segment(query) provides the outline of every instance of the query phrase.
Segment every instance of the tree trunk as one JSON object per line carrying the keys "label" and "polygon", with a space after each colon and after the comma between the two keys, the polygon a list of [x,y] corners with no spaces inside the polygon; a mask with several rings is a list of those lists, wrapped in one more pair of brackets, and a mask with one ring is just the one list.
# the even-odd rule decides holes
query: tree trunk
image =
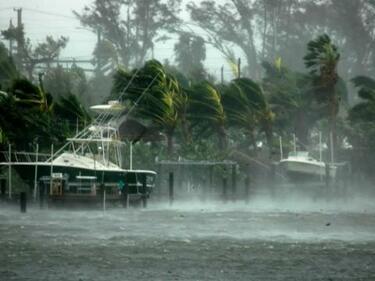
{"label": "tree trunk", "polygon": [[185,114],[181,115],[181,123],[182,133],[184,140],[186,144],[190,144],[192,141],[191,133],[189,123],[187,119]]}
{"label": "tree trunk", "polygon": [[299,144],[302,144],[303,149],[307,149],[308,143],[308,134],[309,130],[305,120],[305,116],[304,112],[300,111],[297,115],[297,119],[295,121],[295,133],[297,138],[299,142]]}
{"label": "tree trunk", "polygon": [[265,129],[265,132],[267,143],[269,150],[269,158],[273,157],[272,156],[273,140],[273,138],[272,125],[267,125]]}
{"label": "tree trunk", "polygon": [[265,2],[264,4],[264,13],[263,18],[264,22],[262,36],[262,59],[265,60],[265,51],[266,41],[267,27],[268,23],[267,12],[267,6]]}
{"label": "tree trunk", "polygon": [[[329,146],[330,155],[333,155],[334,158],[338,158],[336,157],[337,147],[337,138],[336,123],[336,119],[338,108],[338,101],[337,96],[338,95],[334,94],[333,95],[330,102],[330,107],[329,126],[330,134],[332,134],[332,145],[329,141],[330,145]],[[335,159],[330,159],[331,161],[335,161]],[[331,142],[331,138],[329,135],[329,139]]]}
{"label": "tree trunk", "polygon": [[173,154],[173,145],[174,147],[173,138],[173,131],[173,130],[166,133],[167,139],[167,153],[168,159],[171,159]]}
{"label": "tree trunk", "polygon": [[219,149],[222,150],[226,150],[228,145],[227,142],[227,135],[224,126],[219,126],[217,129],[219,144]]}

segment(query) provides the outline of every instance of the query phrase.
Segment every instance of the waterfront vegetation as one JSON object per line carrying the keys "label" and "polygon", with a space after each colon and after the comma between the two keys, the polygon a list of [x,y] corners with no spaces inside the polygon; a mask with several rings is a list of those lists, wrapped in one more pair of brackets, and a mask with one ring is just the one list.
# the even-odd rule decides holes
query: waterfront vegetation
{"label": "waterfront vegetation", "polygon": [[[354,170],[370,178],[374,176],[375,157],[371,157],[375,151],[375,82],[374,77],[351,75],[359,72],[357,62],[353,61],[349,72],[340,73],[338,63],[348,64],[348,60],[341,61],[341,45],[346,51],[348,47],[338,35],[332,37],[314,30],[304,46],[304,53],[297,53],[304,66],[293,64],[287,44],[298,43],[293,37],[285,43],[267,17],[263,18],[264,29],[262,49],[257,51],[253,37],[238,39],[234,28],[229,36],[224,27],[216,29],[212,22],[221,22],[217,13],[230,15],[227,5],[220,11],[213,1],[206,1],[200,6],[190,3],[188,7],[194,21],[214,37],[210,43],[223,53],[233,70],[233,79],[229,81],[219,80],[204,67],[206,40],[178,29],[180,20],[174,16],[176,6],[170,6],[170,11],[157,0],[149,9],[160,16],[164,15],[164,22],[148,22],[148,26],[139,26],[140,30],[149,28],[140,41],[131,34],[122,34],[127,23],[120,21],[120,16],[116,11],[121,2],[111,1],[112,5],[104,6],[97,1],[82,14],[74,12],[84,25],[90,27],[98,22],[102,25],[104,38],[95,50],[98,68],[94,75],[88,76],[75,63],[70,69],[49,65],[44,73],[37,73],[30,63],[21,64],[10,55],[5,45],[0,44],[0,149],[6,151],[9,143],[17,150],[26,151],[34,150],[37,143],[42,151],[49,151],[51,143],[58,146],[64,143],[65,139],[89,124],[93,116],[87,107],[95,103],[118,99],[129,109],[134,107],[129,117],[143,129],[130,137],[125,132],[122,136],[123,140],[135,142],[136,162],[151,166],[155,159],[173,159],[214,160],[230,159],[247,164],[239,155],[244,155],[266,164],[279,159],[279,137],[283,138],[285,152],[291,149],[292,135],[296,135],[299,148],[304,149],[316,145],[318,132],[323,132],[323,142],[328,144],[332,133],[335,161],[350,161]],[[177,32],[180,36],[175,48],[176,66],[169,61],[146,60],[148,52],[153,47],[152,41],[159,32],[157,28]],[[68,41],[64,38],[57,40],[49,38],[42,49],[34,48],[34,55],[44,56],[36,50],[49,50],[48,46],[54,46],[58,49],[64,48]],[[240,46],[248,63],[241,69],[235,62],[235,48],[229,49],[225,42]],[[246,7],[237,7],[241,1],[227,1],[240,11],[238,20],[244,19],[248,11]],[[113,16],[114,21],[110,23],[101,22],[105,11]],[[135,16],[141,17],[143,7],[135,4],[128,9],[135,9]],[[4,38],[20,39],[9,31],[3,32]],[[100,65],[112,65],[110,73],[103,71]],[[126,38],[139,44],[126,44],[119,39]],[[242,27],[249,35],[252,28],[243,23]],[[256,10],[268,10],[257,2]],[[281,13],[278,20],[280,24],[286,23]],[[306,5],[306,9],[313,9],[314,4]],[[331,27],[337,24],[332,17]],[[315,3],[317,9],[322,7]]]}

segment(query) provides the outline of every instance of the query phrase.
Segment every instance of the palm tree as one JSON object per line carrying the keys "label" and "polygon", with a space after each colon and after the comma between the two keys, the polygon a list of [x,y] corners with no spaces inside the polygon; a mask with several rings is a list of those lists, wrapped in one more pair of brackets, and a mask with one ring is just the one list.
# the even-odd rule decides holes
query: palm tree
{"label": "palm tree", "polygon": [[44,91],[42,82],[40,86],[33,85],[29,80],[21,78],[23,79],[18,79],[14,80],[12,85],[11,90],[12,95],[16,98],[18,105],[28,108],[34,108],[42,112],[51,112],[52,108],[52,97],[49,93]]}
{"label": "palm tree", "polygon": [[210,130],[211,127],[215,130],[218,135],[219,141],[219,146],[220,150],[226,149],[227,145],[227,136],[225,128],[226,117],[222,103],[222,99],[220,91],[213,85],[206,81],[204,81],[194,85],[188,90],[189,106],[189,118],[192,122],[193,126],[198,123],[199,123],[204,131]]}
{"label": "palm tree", "polygon": [[54,136],[51,133],[51,128],[54,128],[51,124],[51,117],[49,113],[41,112],[38,107],[31,106],[27,107],[16,97],[10,93],[7,97],[3,96],[0,102],[0,110],[2,113],[0,116],[0,126],[4,138],[10,143],[11,143],[20,149],[28,149],[28,146],[37,138],[41,140],[41,144],[47,143],[50,144],[49,140]]}
{"label": "palm tree", "polygon": [[327,112],[329,123],[329,130],[333,137],[333,152],[336,151],[337,142],[336,125],[336,119],[339,109],[339,96],[336,87],[339,77],[337,71],[337,67],[340,57],[337,47],[332,43],[330,37],[325,34],[320,36],[316,39],[309,42],[307,46],[308,50],[307,54],[304,58],[305,64],[313,78],[313,82],[315,87],[315,97],[319,103],[327,105]]}
{"label": "palm tree", "polygon": [[65,96],[60,96],[58,102],[54,104],[54,111],[55,115],[58,119],[66,121],[70,124],[75,124],[77,123],[82,125],[90,123],[91,117],[87,110],[84,107],[82,103],[81,103],[76,95],[70,93]]}
{"label": "palm tree", "polygon": [[[362,133],[357,136],[359,138],[365,138],[371,135],[370,132],[375,130],[374,121],[375,123],[375,80],[368,77],[362,76],[358,76],[352,79],[352,81],[358,90],[358,96],[363,100],[350,109],[349,113],[348,118],[352,126],[362,130]],[[371,139],[370,137],[366,139]]]}
{"label": "palm tree", "polygon": [[[167,138],[167,149],[169,157],[173,154],[173,139],[175,131],[185,111],[187,102],[187,98],[180,86],[176,78],[172,75],[166,72],[161,63],[155,60],[147,61],[143,68],[129,72],[122,70],[117,71],[114,77],[114,84],[112,92],[112,96],[116,96],[120,98],[132,108],[134,108],[134,114],[151,122],[163,130]],[[124,94],[123,91],[126,88],[127,90]]]}
{"label": "palm tree", "polygon": [[16,66],[13,60],[9,55],[9,52],[1,42],[0,44],[0,90],[9,88],[10,84],[13,79],[15,79],[20,76],[20,75],[17,70]]}
{"label": "palm tree", "polygon": [[271,147],[272,143],[272,128],[273,114],[267,102],[262,89],[259,85],[250,79],[246,78],[240,78],[232,81],[228,86],[223,97],[223,101],[225,112],[227,113],[229,124],[244,130],[245,133],[256,151],[256,134],[257,130],[265,133],[266,135],[268,145]]}
{"label": "palm tree", "polygon": [[350,124],[350,130],[348,135],[351,143],[355,149],[355,153],[353,153],[353,160],[355,163],[354,168],[358,170],[359,168],[362,172],[366,172],[372,178],[374,175],[375,160],[373,156],[375,151],[375,80],[371,78],[363,76],[358,76],[351,80],[358,89],[358,95],[362,100],[350,109],[348,117]]}
{"label": "palm tree", "polygon": [[295,134],[299,141],[303,145],[307,145],[308,141],[309,131],[318,119],[320,119],[322,109],[314,102],[314,97],[312,89],[312,81],[310,76],[308,75],[292,71],[280,65],[263,62],[263,66],[265,70],[265,76],[263,80],[263,86],[273,112],[275,112],[274,128],[279,130],[279,134],[287,133],[287,135]]}

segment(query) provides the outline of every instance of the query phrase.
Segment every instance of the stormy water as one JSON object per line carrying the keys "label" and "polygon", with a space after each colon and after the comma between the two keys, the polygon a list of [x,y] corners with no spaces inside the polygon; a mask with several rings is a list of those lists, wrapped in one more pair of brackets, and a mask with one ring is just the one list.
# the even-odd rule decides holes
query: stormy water
{"label": "stormy water", "polygon": [[180,199],[170,205],[157,199],[150,200],[147,208],[109,208],[105,210],[64,210],[51,208],[41,210],[30,205],[26,214],[21,214],[17,206],[0,205],[0,280],[164,280],[375,280],[375,197],[351,195],[345,198],[330,199],[288,195],[282,197],[255,195],[249,202],[237,201],[223,202],[219,200]]}

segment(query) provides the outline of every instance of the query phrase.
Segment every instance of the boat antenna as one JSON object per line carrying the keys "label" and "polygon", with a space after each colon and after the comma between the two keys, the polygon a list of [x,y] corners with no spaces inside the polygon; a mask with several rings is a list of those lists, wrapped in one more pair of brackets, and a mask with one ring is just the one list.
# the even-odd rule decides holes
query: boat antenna
{"label": "boat antenna", "polygon": [[[109,115],[108,111],[100,114],[99,115],[95,120],[95,121],[90,124],[83,129],[82,131],[77,133],[73,138],[74,139],[78,138],[88,132],[93,123],[101,124],[101,121],[105,120]],[[155,81],[160,75],[160,73],[157,73],[152,80],[137,99],[125,116],[126,119],[129,115],[134,109],[145,95],[151,87]],[[140,69],[137,69],[137,70],[133,75],[129,82],[123,89],[118,99],[118,101],[120,100],[130,86],[132,82],[138,73],[139,73]],[[70,143],[71,142],[67,142],[53,155],[57,155],[67,147]],[[122,112],[120,112],[113,116],[110,121],[118,118]],[[50,157],[47,161],[51,160],[52,162],[52,157]]]}
{"label": "boat antenna", "polygon": [[[83,135],[87,133],[92,125],[96,123],[99,124],[109,116],[109,113],[107,112],[102,112],[104,113],[100,113],[95,119],[95,120],[88,125],[82,130],[76,133],[74,137],[72,138],[78,138]],[[124,87],[122,90],[118,99],[119,102],[137,75],[140,71],[140,68],[135,71],[130,80]],[[69,145],[70,145],[70,142],[68,141],[57,151],[56,151],[55,155],[57,155],[62,151]],[[47,161],[52,160],[50,161],[54,160],[50,157]]]}
{"label": "boat antenna", "polygon": [[[128,89],[140,71],[142,69],[138,68],[134,73],[129,81],[123,88],[120,93],[119,97],[117,99],[118,102],[121,102],[122,99]],[[102,121],[104,121],[110,115],[109,112],[104,112],[100,114],[99,114],[95,120],[99,125]]]}

